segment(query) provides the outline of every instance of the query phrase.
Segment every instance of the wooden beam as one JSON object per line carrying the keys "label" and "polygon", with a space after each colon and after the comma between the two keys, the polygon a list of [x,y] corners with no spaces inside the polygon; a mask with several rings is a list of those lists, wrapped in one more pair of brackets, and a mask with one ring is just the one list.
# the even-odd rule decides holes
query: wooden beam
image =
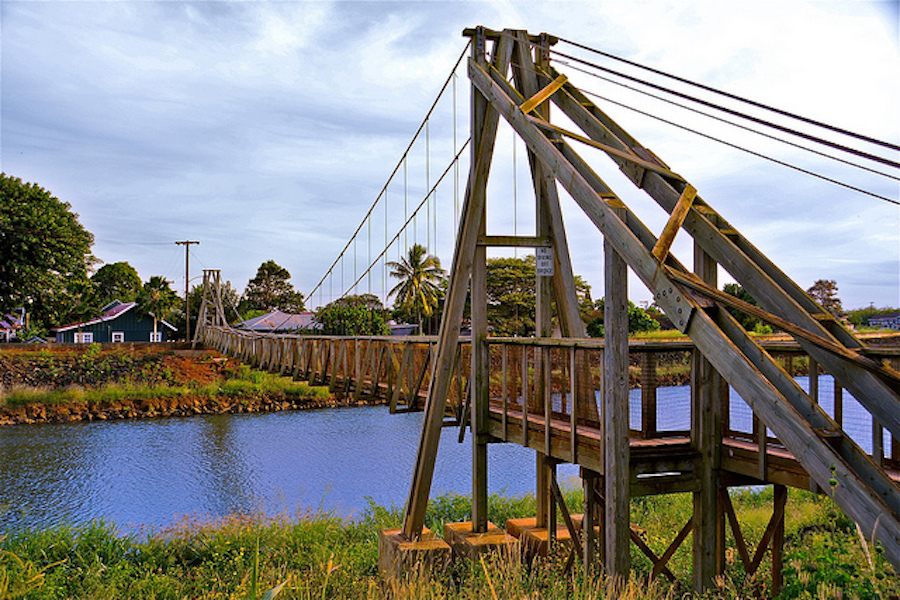
{"label": "wooden beam", "polygon": [[664,262],[669,252],[676,235],[688,213],[693,201],[697,194],[697,190],[690,184],[686,183],[683,191],[676,204],[664,229],[652,251],[652,253],[660,262]]}
{"label": "wooden beam", "polygon": [[[451,276],[439,333],[438,349],[426,402],[424,422],[417,452],[417,458],[404,518],[403,533],[408,539],[418,538],[422,531],[446,403],[452,375],[452,366],[457,347],[460,326],[485,203],[486,185],[489,175],[500,115],[473,86],[472,92],[473,104],[473,153],[458,237],[450,270]],[[511,58],[512,44],[504,37],[497,40],[493,55],[495,68],[506,73]],[[473,59],[479,64],[485,64],[483,30],[473,40]]]}
{"label": "wooden beam", "polygon": [[605,509],[604,528],[606,555],[606,573],[614,580],[627,579],[630,572],[630,559],[629,540],[630,536],[629,453],[630,428],[629,421],[627,264],[617,252],[611,243],[604,238],[604,270],[605,288],[604,319],[606,347],[604,351],[603,398]]}
{"label": "wooden beam", "polygon": [[569,80],[565,75],[560,74],[557,78],[520,105],[520,110],[526,114],[532,111],[547,100]]}
{"label": "wooden beam", "polygon": [[477,241],[477,246],[498,247],[522,247],[526,248],[547,247],[552,247],[551,237],[526,236],[480,235]]}

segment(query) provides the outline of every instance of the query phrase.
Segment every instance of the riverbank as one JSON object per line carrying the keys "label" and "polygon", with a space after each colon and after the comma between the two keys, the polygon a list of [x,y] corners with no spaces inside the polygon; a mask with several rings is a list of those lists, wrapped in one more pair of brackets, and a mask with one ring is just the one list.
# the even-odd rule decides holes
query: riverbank
{"label": "riverbank", "polygon": [[[167,530],[124,537],[100,522],[35,531],[11,531],[0,537],[0,576],[10,597],[22,591],[25,598],[261,598],[269,590],[278,589],[277,598],[432,598],[436,599],[565,598],[652,600],[667,598],[694,598],[690,593],[690,543],[682,544],[668,564],[678,580],[672,585],[660,576],[651,587],[637,584],[624,593],[609,593],[602,578],[586,578],[577,566],[574,576],[562,576],[563,552],[527,565],[516,551],[472,564],[458,563],[446,572],[416,572],[398,580],[386,580],[377,573],[377,531],[401,524],[400,509],[371,504],[360,518],[348,522],[321,510],[267,519],[247,515],[233,516],[212,523],[188,519]],[[859,599],[896,598],[899,591],[898,579],[879,551],[858,535],[854,526],[827,497],[791,490],[786,513],[783,598]],[[660,555],[691,513],[691,494],[633,499],[631,520],[642,539]],[[703,598],[735,599],[770,595],[769,557],[764,558],[759,577],[746,579],[730,535],[721,589]],[[772,502],[771,488],[732,492],[734,505],[748,542],[754,545],[764,533]],[[468,520],[471,508],[468,497],[447,494],[431,501],[425,525],[440,532],[444,523]],[[534,514],[534,497],[490,496],[489,517],[494,523]],[[650,562],[633,547],[634,581],[646,580]],[[568,489],[563,495],[572,510],[582,503],[580,489]]]}
{"label": "riverbank", "polygon": [[0,425],[5,425],[143,418],[205,414],[267,412],[355,405],[352,401],[335,399],[324,387],[315,387],[280,376],[253,370],[212,350],[193,350],[177,345],[118,345],[102,346],[94,344],[80,347],[12,347],[0,351]]}

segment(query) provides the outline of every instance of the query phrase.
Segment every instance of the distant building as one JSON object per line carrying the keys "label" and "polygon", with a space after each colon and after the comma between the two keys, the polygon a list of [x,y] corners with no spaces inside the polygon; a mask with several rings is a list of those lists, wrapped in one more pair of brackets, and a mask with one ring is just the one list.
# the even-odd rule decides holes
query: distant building
{"label": "distant building", "polygon": [[263,333],[284,333],[318,328],[314,321],[315,314],[311,312],[286,313],[276,309],[263,315],[238,323],[234,328]]}
{"label": "distant building", "polygon": [[20,330],[24,327],[25,321],[25,311],[23,307],[5,315],[0,321],[0,342],[9,342],[16,338]]}
{"label": "distant building", "polygon": [[418,333],[419,325],[418,324],[398,323],[392,320],[387,323],[391,336],[402,336],[415,335]]}
{"label": "distant building", "polygon": [[162,319],[157,319],[157,330],[154,336],[153,315],[141,315],[135,308],[137,303],[133,302],[123,303],[116,300],[101,309],[101,316],[85,322],[54,328],[57,343],[93,343],[122,342],[163,342],[173,340],[176,327]]}
{"label": "distant building", "polygon": [[887,328],[895,330],[900,330],[900,312],[894,312],[869,318],[867,322],[869,326]]}

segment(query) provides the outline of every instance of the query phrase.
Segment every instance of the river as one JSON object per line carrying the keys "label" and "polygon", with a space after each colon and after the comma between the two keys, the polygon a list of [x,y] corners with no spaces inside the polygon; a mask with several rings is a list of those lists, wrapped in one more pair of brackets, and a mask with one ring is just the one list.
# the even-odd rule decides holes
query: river
{"label": "river", "polygon": [[[237,512],[294,513],[309,508],[330,510],[345,518],[360,515],[369,499],[381,505],[403,505],[407,496],[423,417],[422,413],[390,415],[384,406],[269,413],[16,426],[0,428],[0,530],[104,519],[125,532],[160,529],[189,516],[207,520]],[[533,491],[534,484],[534,453],[514,444],[495,444],[489,449],[489,491],[518,495]],[[457,444],[457,428],[445,428],[442,435],[431,495],[449,492],[468,494],[471,490],[471,440]],[[689,391],[687,387],[659,388],[659,428],[666,431],[689,427]],[[845,423],[863,449],[871,450],[871,426],[853,399],[845,395]],[[750,411],[738,397],[732,396],[732,422],[735,429],[750,430]],[[640,390],[631,391],[631,426],[640,426]],[[823,406],[830,412],[830,377],[820,383]],[[559,472],[563,481],[577,476],[577,467],[564,464]],[[797,379],[806,389],[806,377]]]}

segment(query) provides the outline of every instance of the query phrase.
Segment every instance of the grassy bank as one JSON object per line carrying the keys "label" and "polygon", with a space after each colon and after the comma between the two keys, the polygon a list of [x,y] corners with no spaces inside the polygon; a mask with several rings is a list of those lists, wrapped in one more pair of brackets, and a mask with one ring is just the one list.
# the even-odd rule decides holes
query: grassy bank
{"label": "grassy bank", "polygon": [[98,344],[64,350],[0,353],[0,424],[9,424],[184,415],[226,412],[254,412],[330,406],[337,403],[326,389],[273,374],[257,371],[212,351],[182,351],[164,348],[102,348]]}
{"label": "grassy bank", "polygon": [[[472,599],[521,598],[685,598],[690,572],[689,539],[670,565],[680,581],[673,586],[660,580],[649,587],[636,585],[626,592],[608,593],[602,579],[585,579],[580,571],[569,577],[561,576],[562,555],[525,566],[515,552],[480,563],[458,564],[445,573],[415,573],[398,580],[386,581],[377,575],[377,530],[400,525],[400,510],[370,505],[360,518],[347,522],[327,513],[315,512],[269,519],[236,516],[211,523],[189,521],[145,537],[120,537],[108,526],[99,524],[7,533],[0,544],[0,599],[22,592],[26,598],[258,598],[283,583],[277,598],[449,598]],[[847,598],[889,598],[900,590],[897,579],[878,551],[862,542],[854,527],[827,498],[792,491],[787,512],[784,598],[834,599]],[[659,553],[688,518],[691,500],[688,494],[635,500],[632,505],[632,518],[647,543]],[[771,491],[737,493],[734,504],[751,543],[755,543],[764,531],[771,504]],[[755,591],[767,592],[768,574],[748,581],[733,551],[729,551],[723,588],[708,598],[749,598]],[[440,531],[444,522],[467,520],[470,508],[468,499],[454,495],[437,498],[429,508],[427,526]],[[515,498],[491,496],[490,519],[497,524],[513,517],[533,515],[535,501],[530,497]],[[647,576],[648,562],[633,549],[636,580]],[[567,503],[575,506],[581,502],[579,491],[567,491]]]}

